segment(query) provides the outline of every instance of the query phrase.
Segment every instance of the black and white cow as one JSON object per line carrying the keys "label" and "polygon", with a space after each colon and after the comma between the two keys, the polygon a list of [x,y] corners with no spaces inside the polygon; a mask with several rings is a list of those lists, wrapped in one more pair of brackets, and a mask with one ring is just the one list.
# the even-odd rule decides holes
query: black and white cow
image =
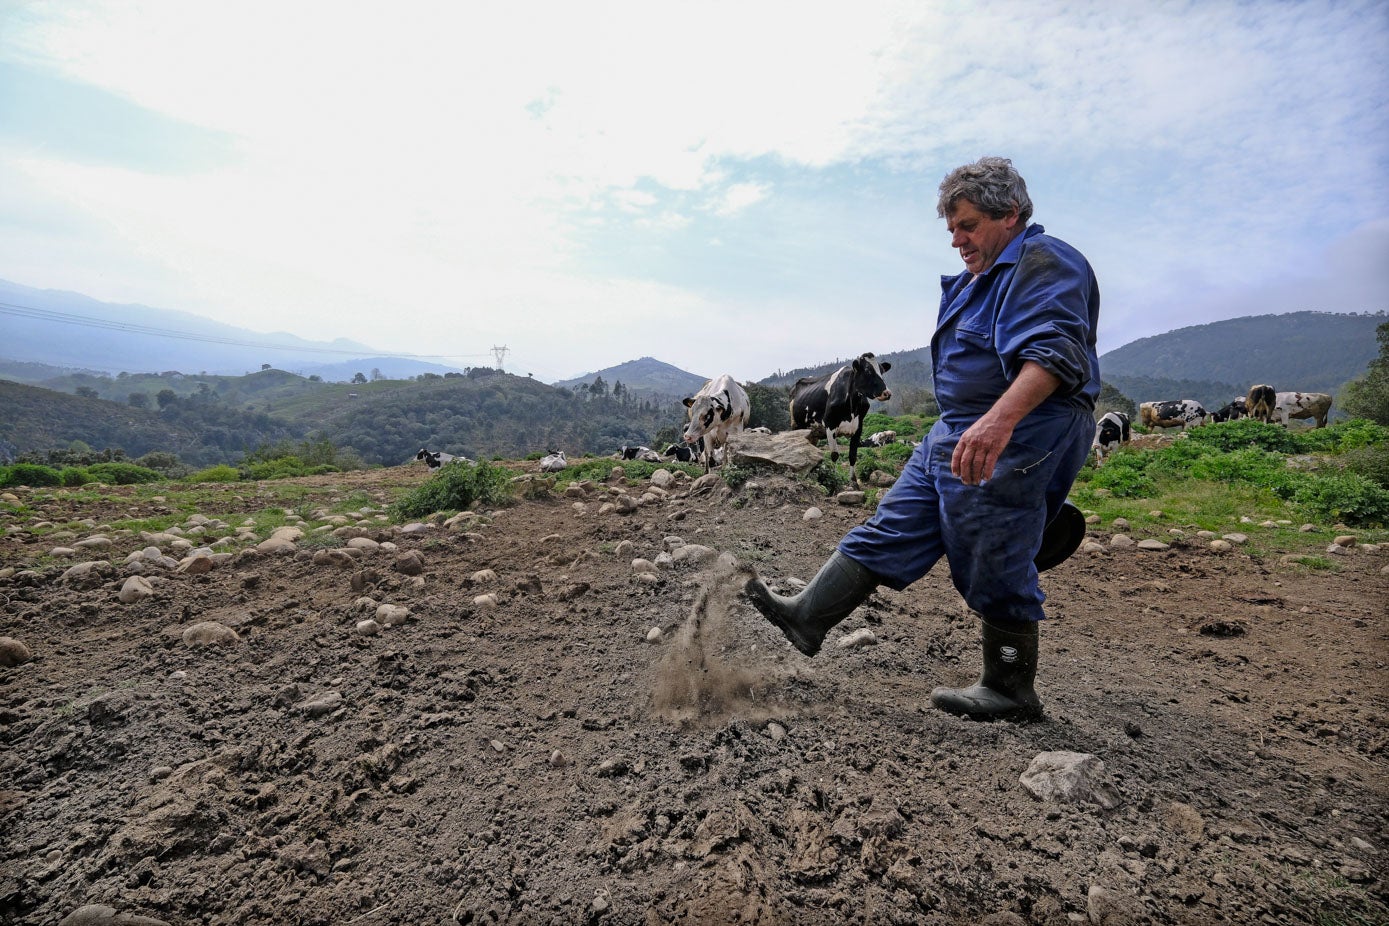
{"label": "black and white cow", "polygon": [[701,450],[699,445],[671,444],[664,452],[664,456],[672,458],[678,462],[688,463],[701,461]]}
{"label": "black and white cow", "polygon": [[1326,426],[1330,408],[1333,400],[1331,395],[1322,393],[1278,392],[1272,416],[1278,418],[1281,424],[1286,428],[1291,418],[1305,419],[1310,418],[1314,419],[1314,427],[1320,428]]}
{"label": "black and white cow", "polygon": [[724,374],[706,383],[696,395],[684,398],[683,403],[687,408],[688,419],[682,438],[687,445],[702,441],[706,473],[712,467],[716,451],[723,447],[731,436],[741,432],[751,415],[751,404],[746,392],[729,374]]}
{"label": "black and white cow", "polygon": [[884,447],[892,444],[896,442],[897,434],[893,429],[872,433],[864,442],[867,446],[878,447]]}
{"label": "black and white cow", "polygon": [[1102,462],[1104,455],[1117,449],[1121,444],[1130,441],[1131,423],[1129,416],[1125,413],[1111,411],[1102,416],[1097,423],[1095,436],[1092,447],[1096,454],[1097,465]]}
{"label": "black and white cow", "polygon": [[444,465],[455,461],[467,463],[473,462],[464,457],[441,452],[433,452],[422,447],[414,459],[425,462],[429,469],[434,470]]}
{"label": "black and white cow", "polygon": [[869,400],[886,401],[892,396],[882,377],[891,369],[891,363],[878,361],[873,353],[866,353],[826,375],[800,378],[791,388],[790,411],[794,429],[823,428],[829,445],[831,460],[838,461],[840,456],[835,435],[849,436],[849,452],[848,461],[851,480],[857,485],[855,469],[864,420],[869,410]]}
{"label": "black and white cow", "polygon": [[624,445],[619,452],[619,458],[624,461],[636,460],[653,463],[661,463],[661,456],[656,451],[644,446],[632,446]]}
{"label": "black and white cow", "polygon": [[1190,427],[1204,424],[1208,413],[1196,400],[1187,399],[1162,401],[1140,403],[1140,421],[1148,429],[1159,428],[1181,427],[1183,431]]}
{"label": "black and white cow", "polygon": [[563,451],[553,451],[542,457],[539,463],[539,468],[541,472],[558,472],[568,467],[568,464]]}
{"label": "black and white cow", "polygon": [[1230,403],[1211,414],[1212,422],[1221,422],[1238,420],[1249,415],[1246,397],[1236,396]]}

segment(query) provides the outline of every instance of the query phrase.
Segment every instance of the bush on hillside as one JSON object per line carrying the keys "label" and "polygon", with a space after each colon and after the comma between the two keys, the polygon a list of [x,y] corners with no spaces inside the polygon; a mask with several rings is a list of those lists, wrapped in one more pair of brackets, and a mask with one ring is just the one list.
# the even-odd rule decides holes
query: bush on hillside
{"label": "bush on hillside", "polygon": [[1220,452],[1228,452],[1248,447],[1253,447],[1266,451],[1282,453],[1297,453],[1300,449],[1297,435],[1278,424],[1266,424],[1260,421],[1246,418],[1236,421],[1217,423],[1204,427],[1194,428],[1187,432],[1187,442],[1210,448]]}
{"label": "bush on hillside", "polygon": [[61,480],[64,487],[76,487],[91,482],[100,481],[91,476],[85,467],[66,467],[60,471]]}
{"label": "bush on hillside", "polygon": [[474,465],[455,463],[443,466],[426,482],[406,495],[390,508],[390,513],[398,520],[416,518],[443,511],[462,511],[477,503],[492,505],[502,503],[510,498],[509,486],[511,474],[507,469],[481,461]]}
{"label": "bush on hillside", "polygon": [[130,463],[109,462],[92,464],[85,469],[90,480],[115,485],[127,485],[159,481],[165,477],[157,471]]}
{"label": "bush on hillside", "polygon": [[1363,476],[1352,473],[1314,474],[1305,476],[1292,495],[1293,501],[1304,508],[1315,517],[1331,521],[1341,521],[1349,525],[1363,526],[1389,524],[1389,491]]}
{"label": "bush on hillside", "polygon": [[242,475],[236,468],[225,464],[221,464],[194,472],[185,477],[185,481],[192,483],[223,483],[240,481]]}
{"label": "bush on hillside", "polygon": [[1389,489],[1389,441],[1371,446],[1362,447],[1346,452],[1337,461],[1341,469],[1346,472],[1363,476],[1383,488]]}
{"label": "bush on hillside", "polygon": [[1389,428],[1358,417],[1322,428],[1306,428],[1293,433],[1298,451],[1306,453],[1325,452],[1340,452],[1383,443],[1389,440]]}
{"label": "bush on hillside", "polygon": [[20,486],[37,487],[52,487],[62,485],[62,478],[59,471],[51,467],[29,463],[17,463],[7,467],[0,467],[0,487]]}

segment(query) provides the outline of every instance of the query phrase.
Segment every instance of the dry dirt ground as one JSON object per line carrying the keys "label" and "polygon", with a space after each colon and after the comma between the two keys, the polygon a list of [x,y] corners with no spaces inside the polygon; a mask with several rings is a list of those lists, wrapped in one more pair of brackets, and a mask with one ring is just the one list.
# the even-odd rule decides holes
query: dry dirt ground
{"label": "dry dirt ground", "polygon": [[[261,924],[654,923],[865,924],[1366,924],[1386,922],[1387,556],[1361,553],[1323,571],[1179,542],[1168,550],[1079,554],[1043,577],[1050,600],[1038,684],[1047,716],[1035,724],[973,723],[931,709],[931,687],[971,681],[978,672],[977,627],[950,586],[944,564],[906,593],[878,592],[840,627],[814,660],[799,655],[739,599],[727,569],[691,556],[642,578],[632,564],[683,542],[729,553],[771,578],[808,577],[865,509],[837,505],[796,482],[775,478],[694,493],[688,482],[630,513],[599,513],[602,485],[585,499],[526,500],[483,521],[411,535],[377,522],[369,536],[398,545],[357,558],[241,554],[203,575],[161,573],[151,598],[129,605],[116,600],[136,539],[117,539],[111,567],[82,581],[58,581],[64,566],[24,569],[53,545],[18,531],[0,540],[0,564],[21,570],[0,580],[0,633],[27,644],[33,660],[0,671],[0,923],[57,924],[85,905],[100,904],[69,923]],[[1019,781],[1036,755],[1054,750],[1094,754],[1118,806],[1037,800]],[[35,515],[109,523],[155,506],[130,500],[98,511],[75,508],[56,493]],[[422,473],[400,469],[330,478],[381,501]],[[368,637],[356,632],[361,596],[409,608],[409,620]],[[206,514],[234,524],[266,502],[243,488],[211,500]],[[239,643],[186,646],[181,632],[206,619],[235,628]],[[836,641],[866,626],[878,642],[850,649]],[[420,575],[394,568],[410,550],[420,553]]]}

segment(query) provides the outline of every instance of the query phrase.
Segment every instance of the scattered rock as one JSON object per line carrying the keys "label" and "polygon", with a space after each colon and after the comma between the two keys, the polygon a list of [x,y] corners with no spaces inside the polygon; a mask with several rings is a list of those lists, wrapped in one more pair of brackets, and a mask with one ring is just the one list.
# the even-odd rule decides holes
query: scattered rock
{"label": "scattered rock", "polygon": [[1126,518],[1118,517],[1113,520],[1111,527],[1116,531],[1124,532],[1130,529],[1130,523]]}
{"label": "scattered rock", "polygon": [[645,636],[645,642],[652,644],[659,643],[663,636],[663,630],[659,627],[651,627]]}
{"label": "scattered rock", "polygon": [[78,908],[60,921],[58,926],[168,926],[164,921],[141,915],[117,912],[115,908],[99,904],[90,904]]}
{"label": "scattered rock", "polygon": [[153,587],[147,579],[142,576],[136,575],[127,578],[118,594],[118,599],[123,603],[130,604],[140,601],[153,595],[154,591]]}
{"label": "scattered rock", "polygon": [[862,505],[866,499],[866,493],[860,490],[847,490],[839,493],[835,496],[836,502],[841,505],[848,506],[855,506]]}
{"label": "scattered rock", "polygon": [[319,717],[330,713],[338,708],[342,703],[343,699],[341,694],[337,691],[330,691],[316,698],[306,701],[299,705],[298,710],[308,716],[313,717]]}
{"label": "scattered rock", "polygon": [[384,627],[390,627],[404,624],[412,614],[407,607],[389,604],[382,604],[377,607],[375,617],[376,621]]}
{"label": "scattered rock", "polygon": [[1209,547],[1213,552],[1224,553],[1232,551],[1233,546],[1229,541],[1221,539],[1216,539],[1209,542]]}
{"label": "scattered rock", "polygon": [[709,562],[717,558],[718,552],[706,546],[695,544],[685,544],[675,549],[671,554],[672,562],[677,565],[689,563],[698,565]]}
{"label": "scattered rock", "polygon": [[866,646],[878,644],[878,640],[872,629],[864,627],[857,630],[840,638],[837,643],[838,647],[848,649],[860,648]]}
{"label": "scattered rock", "polygon": [[802,516],[802,520],[807,521],[812,521],[823,517],[823,511],[817,507],[813,506],[807,509],[806,509]]}
{"label": "scattered rock", "polygon": [[33,658],[31,650],[23,643],[18,640],[8,636],[0,636],[0,667],[13,667],[28,662]]}
{"label": "scattered rock", "polygon": [[1020,779],[1025,788],[1039,800],[1067,803],[1093,804],[1107,810],[1119,807],[1120,799],[1117,790],[1103,778],[1104,763],[1095,755],[1063,751],[1043,752],[1035,757]]}
{"label": "scattered rock", "polygon": [[239,641],[240,637],[233,629],[219,622],[213,621],[202,621],[187,627],[183,632],[181,636],[183,644],[195,647],[218,645],[228,645]]}
{"label": "scattered rock", "polygon": [[1242,545],[1248,542],[1248,536],[1242,533],[1236,532],[1224,534],[1223,539],[1235,545]]}
{"label": "scattered rock", "polygon": [[1155,551],[1162,551],[1170,549],[1170,545],[1164,542],[1153,539],[1145,539],[1137,542],[1136,546],[1138,550]]}
{"label": "scattered rock", "polygon": [[1339,535],[1334,538],[1333,543],[1340,546],[1349,548],[1355,546],[1357,542],[1357,538],[1353,535],[1344,534],[1346,535]]}
{"label": "scattered rock", "polygon": [[1135,542],[1128,535],[1120,533],[1112,536],[1110,542],[1110,546],[1116,548],[1126,548],[1134,546]]}
{"label": "scattered rock", "polygon": [[359,635],[368,637],[378,635],[381,631],[381,626],[375,619],[366,619],[358,622],[355,626],[355,632]]}

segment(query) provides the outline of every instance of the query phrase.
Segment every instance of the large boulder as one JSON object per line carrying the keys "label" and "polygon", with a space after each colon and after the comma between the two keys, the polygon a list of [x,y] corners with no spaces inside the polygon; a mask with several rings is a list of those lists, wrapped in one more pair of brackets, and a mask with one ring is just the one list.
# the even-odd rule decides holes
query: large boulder
{"label": "large boulder", "polygon": [[824,451],[811,441],[811,432],[807,430],[793,430],[770,435],[742,432],[730,438],[727,449],[732,455],[733,464],[757,464],[778,466],[800,475],[807,473],[824,459]]}

